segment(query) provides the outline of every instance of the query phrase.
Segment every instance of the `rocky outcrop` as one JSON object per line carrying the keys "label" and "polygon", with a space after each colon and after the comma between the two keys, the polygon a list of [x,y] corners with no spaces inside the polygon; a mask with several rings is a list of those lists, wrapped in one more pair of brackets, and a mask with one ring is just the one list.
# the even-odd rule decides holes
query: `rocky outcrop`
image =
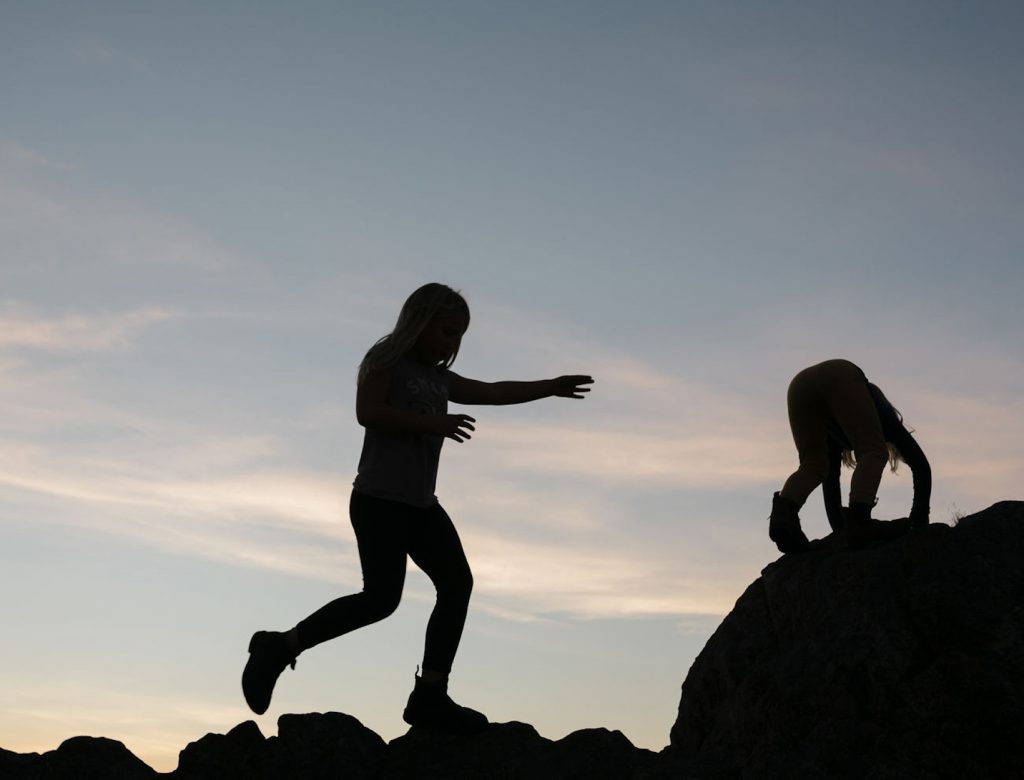
{"label": "rocky outcrop", "polygon": [[785,557],[768,566],[744,594],[696,659],[682,687],[681,704],[666,753],[706,774],[750,778],[815,778],[1024,777],[1024,502],[1003,502],[950,526],[933,525],[876,548],[853,551],[838,549]]}
{"label": "rocky outcrop", "polygon": [[412,730],[388,744],[350,715],[338,713],[283,715],[278,722],[278,735],[265,738],[253,721],[244,722],[224,734],[209,734],[182,749],[176,771],[160,775],[131,754],[122,743],[79,736],[48,753],[23,755],[0,751],[0,778],[7,780],[152,780],[160,777],[175,780],[464,780],[614,780],[662,777],[658,754],[635,748],[621,732],[598,729],[580,730],[556,742],[540,736],[533,727],[522,723],[493,724],[481,734],[469,738]]}
{"label": "rocky outcrop", "polygon": [[161,776],[130,752],[123,743],[105,738],[78,736],[64,741],[57,749],[41,754],[18,754],[0,749],[0,778],[14,780],[152,780]]}
{"label": "rocky outcrop", "polygon": [[933,525],[880,546],[862,550],[828,549],[784,557],[768,566],[739,600],[693,664],[685,681],[670,744],[661,754],[635,748],[620,732],[588,728],[553,742],[523,723],[494,724],[469,739],[413,730],[387,744],[352,716],[336,713],[281,716],[276,736],[266,738],[251,720],[223,734],[209,734],[181,750],[177,771],[160,776],[115,740],[77,736],[44,755],[0,752],[0,777],[4,780],[152,780],[244,780],[344,778],[351,780],[484,780],[627,780],[793,778],[1024,778],[1024,502],[1002,502],[953,526]]}

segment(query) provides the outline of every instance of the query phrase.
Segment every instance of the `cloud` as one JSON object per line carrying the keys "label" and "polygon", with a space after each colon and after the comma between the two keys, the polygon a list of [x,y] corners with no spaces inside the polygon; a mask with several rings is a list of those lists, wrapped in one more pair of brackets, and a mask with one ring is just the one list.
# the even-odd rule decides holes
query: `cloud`
{"label": "cloud", "polygon": [[125,346],[141,331],[153,325],[179,316],[176,312],[160,307],[151,307],[113,314],[69,314],[58,317],[40,317],[24,307],[9,304],[0,311],[0,349],[23,348],[57,351],[104,351]]}
{"label": "cloud", "polygon": [[113,66],[118,66],[135,70],[150,71],[150,66],[143,60],[138,57],[112,45],[107,41],[97,35],[81,34],[68,43],[68,50],[71,58],[76,65],[95,68],[109,68]]}
{"label": "cloud", "polygon": [[5,734],[4,747],[15,752],[41,752],[55,749],[63,739],[78,734],[103,736],[124,742],[138,757],[160,771],[171,771],[177,766],[178,750],[204,733],[223,733],[226,725],[239,721],[239,706],[222,705],[164,691],[149,694],[135,690],[128,692],[101,685],[63,679],[58,684],[35,681],[30,687],[18,685],[7,692],[5,708],[0,715],[0,729]]}
{"label": "cloud", "polygon": [[76,170],[76,166],[54,160],[33,149],[14,142],[0,141],[0,160],[17,164],[64,173],[69,173]]}
{"label": "cloud", "polygon": [[[45,272],[51,285],[55,271],[64,278],[73,278],[86,268],[90,274],[83,278],[92,281],[104,270],[146,269],[173,267],[214,273],[245,265],[238,256],[213,241],[186,223],[147,211],[136,204],[92,194],[86,197],[57,193],[40,181],[18,181],[4,168],[0,168],[0,233],[6,242],[5,261],[25,275],[34,271]],[[122,275],[117,281],[123,285],[126,280]]]}
{"label": "cloud", "polygon": [[737,425],[731,419],[726,429],[717,429],[716,425],[727,421],[710,417],[700,429],[677,423],[646,432],[529,425],[520,426],[504,425],[482,429],[478,437],[488,436],[488,445],[494,447],[501,468],[520,472],[579,477],[605,484],[648,485],[715,489],[773,482],[792,465],[788,430],[781,424],[758,421],[756,427]]}
{"label": "cloud", "polygon": [[[744,519],[742,501],[728,509],[697,505],[694,495],[766,496],[796,465],[782,400],[788,375],[775,366],[777,393],[765,394],[765,381],[738,390],[712,380],[699,382],[568,334],[575,352],[602,367],[592,397],[583,402],[555,399],[520,407],[478,409],[478,434],[466,445],[447,444],[441,468],[442,499],[460,525],[477,578],[476,607],[512,620],[640,615],[723,614],[772,550],[761,529],[762,514]],[[127,406],[93,400],[67,375],[52,382],[53,369],[25,363],[21,353],[0,363],[0,399],[18,418],[4,424],[9,440],[0,455],[0,480],[7,498],[40,508],[41,522],[68,522],[141,541],[166,552],[359,588],[359,569],[345,508],[351,475],[322,459],[294,460],[311,428],[324,427],[314,405],[288,414],[290,422],[275,433],[231,430],[223,419],[200,420],[190,412],[158,419]],[[935,507],[958,500],[1011,497],[1022,462],[1024,408],[1014,398],[974,398],[965,387],[928,391],[933,366],[924,365],[895,384],[892,396],[915,400],[905,408],[937,474]],[[128,342],[169,314],[159,309],[140,309],[116,314],[46,318],[9,307],[2,332],[9,350],[112,350]],[[531,329],[497,328],[503,349],[518,354],[527,370],[558,356],[559,328],[535,317]],[[359,429],[340,430],[338,448],[358,453]],[[71,432],[84,420],[103,434],[96,440],[81,439]],[[409,595],[430,599],[430,587],[418,578]],[[536,358],[535,340],[549,344],[549,353]],[[886,483],[904,491],[907,481],[889,478]],[[652,509],[672,522],[645,519]],[[189,389],[188,375],[175,392]],[[272,318],[261,327],[280,327]]]}

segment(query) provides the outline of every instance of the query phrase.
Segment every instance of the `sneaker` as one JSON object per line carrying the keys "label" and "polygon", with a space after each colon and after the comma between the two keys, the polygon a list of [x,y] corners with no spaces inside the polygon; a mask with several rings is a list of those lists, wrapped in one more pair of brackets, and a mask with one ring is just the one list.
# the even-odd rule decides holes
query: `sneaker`
{"label": "sneaker", "polygon": [[414,689],[409,698],[403,714],[404,721],[411,726],[426,729],[432,729],[465,736],[476,734],[486,728],[489,722],[486,716],[472,709],[457,704],[448,695],[446,682],[426,683],[417,675]]}
{"label": "sneaker", "polygon": [[247,703],[251,710],[257,714],[264,714],[269,706],[276,681],[287,665],[295,668],[296,657],[289,648],[286,634],[281,632],[258,631],[252,636],[248,650],[250,655],[242,675],[242,688]]}

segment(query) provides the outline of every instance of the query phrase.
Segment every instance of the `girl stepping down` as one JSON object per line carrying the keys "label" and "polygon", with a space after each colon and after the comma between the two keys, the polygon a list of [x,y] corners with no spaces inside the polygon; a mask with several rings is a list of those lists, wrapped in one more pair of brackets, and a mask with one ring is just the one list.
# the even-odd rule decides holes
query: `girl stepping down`
{"label": "girl stepping down", "polygon": [[461,638],[474,581],[457,530],[434,493],[440,454],[445,438],[461,443],[469,440],[475,429],[473,416],[448,413],[448,403],[490,405],[523,403],[553,396],[578,399],[585,397],[593,380],[583,374],[529,382],[508,381],[488,383],[462,377],[451,370],[471,318],[465,298],[446,285],[431,283],[416,290],[405,302],[393,331],[370,347],[359,368],[356,407],[357,421],[365,428],[362,452],[349,506],[363,574],[363,591],[331,601],[286,632],[258,631],[252,637],[241,686],[249,707],[259,715],[267,711],[278,676],[305,650],[391,615],[400,602],[409,557],[431,580],[436,590],[436,603],[428,621],[421,674],[417,676],[403,716],[409,725],[469,734],[483,729],[488,721],[483,714],[455,703],[447,694],[448,679]]}

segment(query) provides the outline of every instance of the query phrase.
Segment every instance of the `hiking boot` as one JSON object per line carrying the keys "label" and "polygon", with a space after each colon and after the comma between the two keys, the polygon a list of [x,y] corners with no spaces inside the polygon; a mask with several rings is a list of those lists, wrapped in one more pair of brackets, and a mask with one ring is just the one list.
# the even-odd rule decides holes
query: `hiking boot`
{"label": "hiking boot", "polygon": [[809,542],[801,528],[796,503],[784,497],[777,491],[773,497],[772,511],[769,520],[769,536],[783,554],[804,551],[809,548]]}
{"label": "hiking boot", "polygon": [[874,526],[877,521],[871,520],[871,504],[851,504],[849,509],[844,513],[846,524],[845,532],[846,538],[846,546],[852,551],[866,546],[879,537]]}
{"label": "hiking boot", "polygon": [[427,683],[417,675],[414,689],[409,698],[403,714],[404,721],[411,726],[427,729],[432,729],[467,736],[478,733],[487,727],[488,721],[485,715],[472,709],[457,704],[448,695],[446,682]]}
{"label": "hiking boot", "polygon": [[871,521],[872,534],[875,539],[882,541],[889,541],[905,535],[913,528],[910,518],[902,518],[889,521],[875,520]]}
{"label": "hiking boot", "polygon": [[242,675],[242,688],[247,703],[251,710],[260,715],[266,712],[269,706],[276,681],[287,665],[295,668],[296,656],[289,647],[286,633],[278,632],[258,631],[251,638],[248,650],[250,655]]}

